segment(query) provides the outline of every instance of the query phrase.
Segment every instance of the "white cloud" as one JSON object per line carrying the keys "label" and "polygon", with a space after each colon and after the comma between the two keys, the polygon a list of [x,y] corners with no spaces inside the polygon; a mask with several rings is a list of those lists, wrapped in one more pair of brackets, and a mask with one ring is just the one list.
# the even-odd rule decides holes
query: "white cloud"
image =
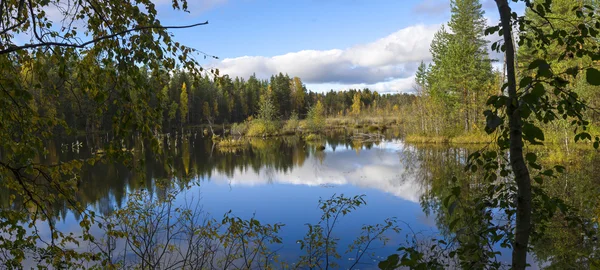
{"label": "white cloud", "polygon": [[213,173],[211,179],[213,183],[226,184],[232,186],[258,186],[276,183],[277,184],[312,186],[350,185],[367,189],[376,189],[393,195],[411,202],[418,203],[423,191],[423,184],[413,173],[408,171],[399,161],[399,152],[405,145],[395,142],[385,142],[368,151],[360,151],[360,158],[356,158],[354,150],[339,145],[335,152],[325,150],[325,157],[322,163],[314,156],[309,157],[301,166],[297,166],[286,172],[263,168],[257,173],[239,169],[230,176],[220,175],[216,169]]}
{"label": "white cloud", "polygon": [[248,77],[255,73],[260,78],[268,78],[272,75],[280,72],[299,77],[306,83],[320,88],[324,85],[363,86],[374,87],[383,92],[398,91],[410,91],[412,87],[409,81],[413,75],[420,61],[429,61],[431,57],[429,47],[434,34],[438,29],[440,25],[415,25],[400,30],[385,37],[370,43],[360,44],[344,49],[320,50],[306,50],[269,57],[263,56],[245,56],[234,58],[228,58],[221,61],[212,63],[211,67],[220,69],[221,73],[233,76]]}
{"label": "white cloud", "polygon": [[363,83],[361,84],[338,84],[340,83],[332,84],[307,84],[307,88],[313,91],[321,92],[325,92],[331,90],[338,90],[361,89],[368,88],[373,91],[376,91],[382,94],[385,93],[410,93],[414,92],[414,83],[415,77],[413,74],[412,76],[405,78],[392,79],[392,80],[370,84]]}

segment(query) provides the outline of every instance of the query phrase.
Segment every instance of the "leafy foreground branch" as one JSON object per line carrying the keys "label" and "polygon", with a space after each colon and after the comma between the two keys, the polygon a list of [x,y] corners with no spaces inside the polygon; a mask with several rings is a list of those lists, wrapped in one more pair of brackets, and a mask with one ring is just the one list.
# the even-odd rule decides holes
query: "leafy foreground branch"
{"label": "leafy foreground branch", "polygon": [[[64,252],[82,253],[81,249],[87,249],[84,253],[89,255],[86,259],[62,257],[49,263],[37,262],[39,266],[78,268],[119,269],[317,269],[339,268],[340,258],[338,245],[339,239],[335,229],[344,217],[366,204],[363,196],[346,197],[341,195],[319,200],[319,207],[323,214],[316,224],[307,224],[308,231],[303,239],[296,241],[300,244],[301,254],[296,261],[281,261],[279,252],[283,246],[283,240],[279,234],[284,224],[264,224],[254,217],[243,219],[227,212],[221,220],[216,220],[202,210],[200,201],[183,192],[170,192],[161,199],[144,190],[131,193],[126,205],[108,216],[100,218],[104,221],[93,227],[94,234],[104,235],[96,239],[92,236],[78,243],[81,248],[63,249]],[[379,224],[361,226],[361,232],[345,251],[346,257],[353,263],[347,267],[352,269],[366,265],[367,258],[372,262],[375,257],[374,249],[387,245],[391,236],[400,232],[396,219],[390,218]],[[37,258],[35,247],[25,247],[25,261]],[[13,259],[4,248],[0,257],[3,263],[9,262]],[[177,198],[184,199],[183,203],[177,202]]]}

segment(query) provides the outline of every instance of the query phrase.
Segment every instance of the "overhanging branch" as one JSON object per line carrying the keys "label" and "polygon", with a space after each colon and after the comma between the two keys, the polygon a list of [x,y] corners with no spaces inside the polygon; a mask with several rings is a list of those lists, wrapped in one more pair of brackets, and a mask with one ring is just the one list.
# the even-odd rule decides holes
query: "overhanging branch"
{"label": "overhanging branch", "polygon": [[11,53],[17,51],[41,47],[47,47],[54,46],[59,47],[82,48],[100,41],[113,38],[122,35],[132,32],[144,30],[149,29],[177,29],[190,28],[208,24],[208,21],[189,25],[177,26],[144,26],[133,28],[115,33],[108,35],[102,36],[86,42],[82,43],[51,42],[44,42],[31,44],[27,44],[20,46],[12,45],[7,48],[0,51],[0,55]]}

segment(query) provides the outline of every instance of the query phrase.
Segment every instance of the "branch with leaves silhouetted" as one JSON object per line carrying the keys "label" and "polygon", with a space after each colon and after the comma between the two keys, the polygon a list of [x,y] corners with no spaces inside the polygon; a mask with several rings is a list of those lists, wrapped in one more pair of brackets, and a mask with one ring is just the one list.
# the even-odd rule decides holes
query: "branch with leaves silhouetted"
{"label": "branch with leaves silhouetted", "polygon": [[132,32],[150,29],[179,29],[190,28],[209,24],[208,21],[189,25],[175,26],[145,26],[137,27],[129,29],[108,35],[102,36],[83,43],[75,44],[77,43],[53,42],[44,42],[32,44],[26,44],[21,46],[11,45],[7,48],[3,50],[0,50],[0,55],[6,54],[17,51],[27,49],[42,47],[58,46],[59,47],[83,48],[89,45],[94,44],[103,40],[109,39],[126,34]]}

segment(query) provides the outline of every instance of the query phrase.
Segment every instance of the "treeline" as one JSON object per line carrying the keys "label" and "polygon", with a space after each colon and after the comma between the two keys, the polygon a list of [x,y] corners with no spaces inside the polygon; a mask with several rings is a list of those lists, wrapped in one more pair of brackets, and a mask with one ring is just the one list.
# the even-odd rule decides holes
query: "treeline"
{"label": "treeline", "polygon": [[[143,66],[138,68],[135,73],[120,74],[119,67],[109,64],[101,64],[97,61],[85,59],[62,59],[63,63],[54,63],[57,58],[49,53],[38,53],[34,59],[21,67],[21,87],[27,88],[31,96],[30,107],[41,115],[62,120],[65,128],[91,133],[110,130],[116,118],[122,118],[125,111],[135,111],[135,104],[145,104],[155,109],[161,119],[155,119],[165,130],[192,125],[237,123],[257,117],[262,103],[269,103],[273,108],[270,116],[275,120],[287,120],[293,115],[301,119],[305,118],[310,108],[321,101],[325,116],[362,115],[372,113],[389,114],[410,103],[416,98],[412,95],[404,94],[380,94],[367,88],[344,91],[330,91],[326,93],[318,93],[308,90],[300,78],[280,73],[267,80],[262,80],[253,75],[247,79],[225,75],[219,76],[213,73],[199,74],[192,74],[181,69],[171,72],[152,70]],[[78,78],[94,77],[94,83],[87,84]],[[143,87],[143,91],[123,91],[132,88],[132,83],[137,87]],[[132,102],[132,107],[122,107],[118,101]]]}
{"label": "treeline", "polygon": [[271,103],[274,119],[286,120],[296,113],[301,119],[307,116],[309,109],[321,101],[326,116],[337,116],[392,113],[399,110],[400,106],[408,105],[415,99],[414,95],[404,94],[381,94],[368,88],[343,91],[331,91],[324,93],[319,93],[308,90],[299,77],[292,77],[281,73],[274,75],[268,80],[262,80],[253,75],[247,79],[225,75],[216,78],[206,75],[196,79],[180,70],[171,77],[167,91],[169,110],[164,113],[165,127],[181,126],[182,124],[195,125],[211,123],[238,123],[260,115],[261,103]]}

